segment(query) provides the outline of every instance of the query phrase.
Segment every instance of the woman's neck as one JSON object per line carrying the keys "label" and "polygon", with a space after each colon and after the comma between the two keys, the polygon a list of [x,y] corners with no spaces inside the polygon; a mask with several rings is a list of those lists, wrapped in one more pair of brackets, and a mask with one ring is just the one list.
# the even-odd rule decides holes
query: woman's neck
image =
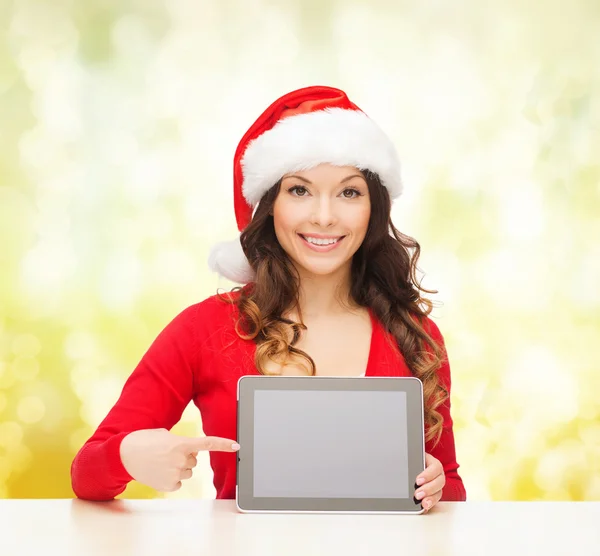
{"label": "woman's neck", "polygon": [[346,269],[341,269],[337,272],[327,275],[310,275],[300,272],[299,303],[303,319],[324,316],[329,316],[346,312],[355,305],[350,298],[350,266]]}

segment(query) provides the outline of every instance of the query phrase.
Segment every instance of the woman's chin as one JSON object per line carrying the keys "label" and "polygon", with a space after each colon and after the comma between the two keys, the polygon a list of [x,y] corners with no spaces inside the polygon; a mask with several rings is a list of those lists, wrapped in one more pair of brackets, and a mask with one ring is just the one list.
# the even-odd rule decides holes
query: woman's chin
{"label": "woman's chin", "polygon": [[317,276],[326,276],[336,274],[342,271],[342,268],[348,266],[345,262],[335,261],[323,261],[317,264],[307,261],[298,261],[297,263],[302,273]]}

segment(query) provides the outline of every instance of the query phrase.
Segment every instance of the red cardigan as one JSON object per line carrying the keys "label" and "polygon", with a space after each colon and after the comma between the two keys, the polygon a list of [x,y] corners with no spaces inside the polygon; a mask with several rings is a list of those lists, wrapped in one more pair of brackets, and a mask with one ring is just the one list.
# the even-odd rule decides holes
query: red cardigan
{"label": "red cardigan", "polygon": [[[122,493],[132,478],[122,464],[119,451],[122,439],[130,432],[142,429],[163,428],[170,430],[178,421],[191,400],[200,411],[204,434],[236,439],[236,397],[237,381],[242,375],[258,375],[254,362],[255,345],[252,341],[239,339],[234,328],[237,308],[213,296],[200,303],[190,306],[173,319],[157,337],[126,382],[119,399],[91,437],[78,452],[71,466],[72,488],[77,497],[92,500],[109,500]],[[443,463],[446,479],[442,500],[466,500],[466,494],[462,479],[458,475],[449,399],[439,410],[444,418],[441,440],[435,448],[428,442],[425,449]],[[395,343],[386,341],[388,334],[371,312],[373,329],[366,376],[411,376],[409,371]],[[210,458],[218,500],[235,498],[236,472],[236,453],[210,452]],[[440,379],[450,388],[450,368],[445,362],[439,370]],[[436,325],[428,319],[431,334],[443,347],[443,339]]]}

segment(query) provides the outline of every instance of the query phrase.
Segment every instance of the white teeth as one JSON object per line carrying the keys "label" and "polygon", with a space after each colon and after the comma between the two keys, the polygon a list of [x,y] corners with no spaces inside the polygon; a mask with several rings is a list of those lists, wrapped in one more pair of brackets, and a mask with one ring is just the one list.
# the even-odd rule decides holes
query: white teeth
{"label": "white teeth", "polygon": [[308,237],[304,236],[307,241],[312,244],[321,245],[330,245],[336,243],[341,238],[333,239],[320,239]]}

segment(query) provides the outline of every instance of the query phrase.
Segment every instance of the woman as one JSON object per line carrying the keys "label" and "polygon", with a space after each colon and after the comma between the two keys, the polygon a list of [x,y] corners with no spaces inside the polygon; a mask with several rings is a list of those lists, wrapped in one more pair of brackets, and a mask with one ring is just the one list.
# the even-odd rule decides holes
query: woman
{"label": "woman", "polygon": [[[274,102],[246,132],[234,157],[234,207],[241,238],[214,248],[209,262],[214,271],[244,285],[225,295],[215,295],[184,310],[160,333],[125,384],[119,400],[75,458],[71,470],[74,493],[81,498],[107,500],[121,493],[132,478],[161,491],[176,491],[192,474],[198,451],[208,449],[218,498],[234,498],[236,478],[236,390],[239,377],[252,374],[279,375],[416,376],[423,382],[425,403],[426,469],[416,479],[416,496],[428,511],[440,500],[466,500],[466,493],[457,469],[450,405],[450,373],[441,333],[428,317],[431,307],[415,277],[420,245],[396,230],[390,220],[391,201],[402,193],[398,157],[390,140],[341,90],[325,87],[310,87],[287,94]],[[186,438],[169,433],[191,400],[199,408],[206,437]]]}

